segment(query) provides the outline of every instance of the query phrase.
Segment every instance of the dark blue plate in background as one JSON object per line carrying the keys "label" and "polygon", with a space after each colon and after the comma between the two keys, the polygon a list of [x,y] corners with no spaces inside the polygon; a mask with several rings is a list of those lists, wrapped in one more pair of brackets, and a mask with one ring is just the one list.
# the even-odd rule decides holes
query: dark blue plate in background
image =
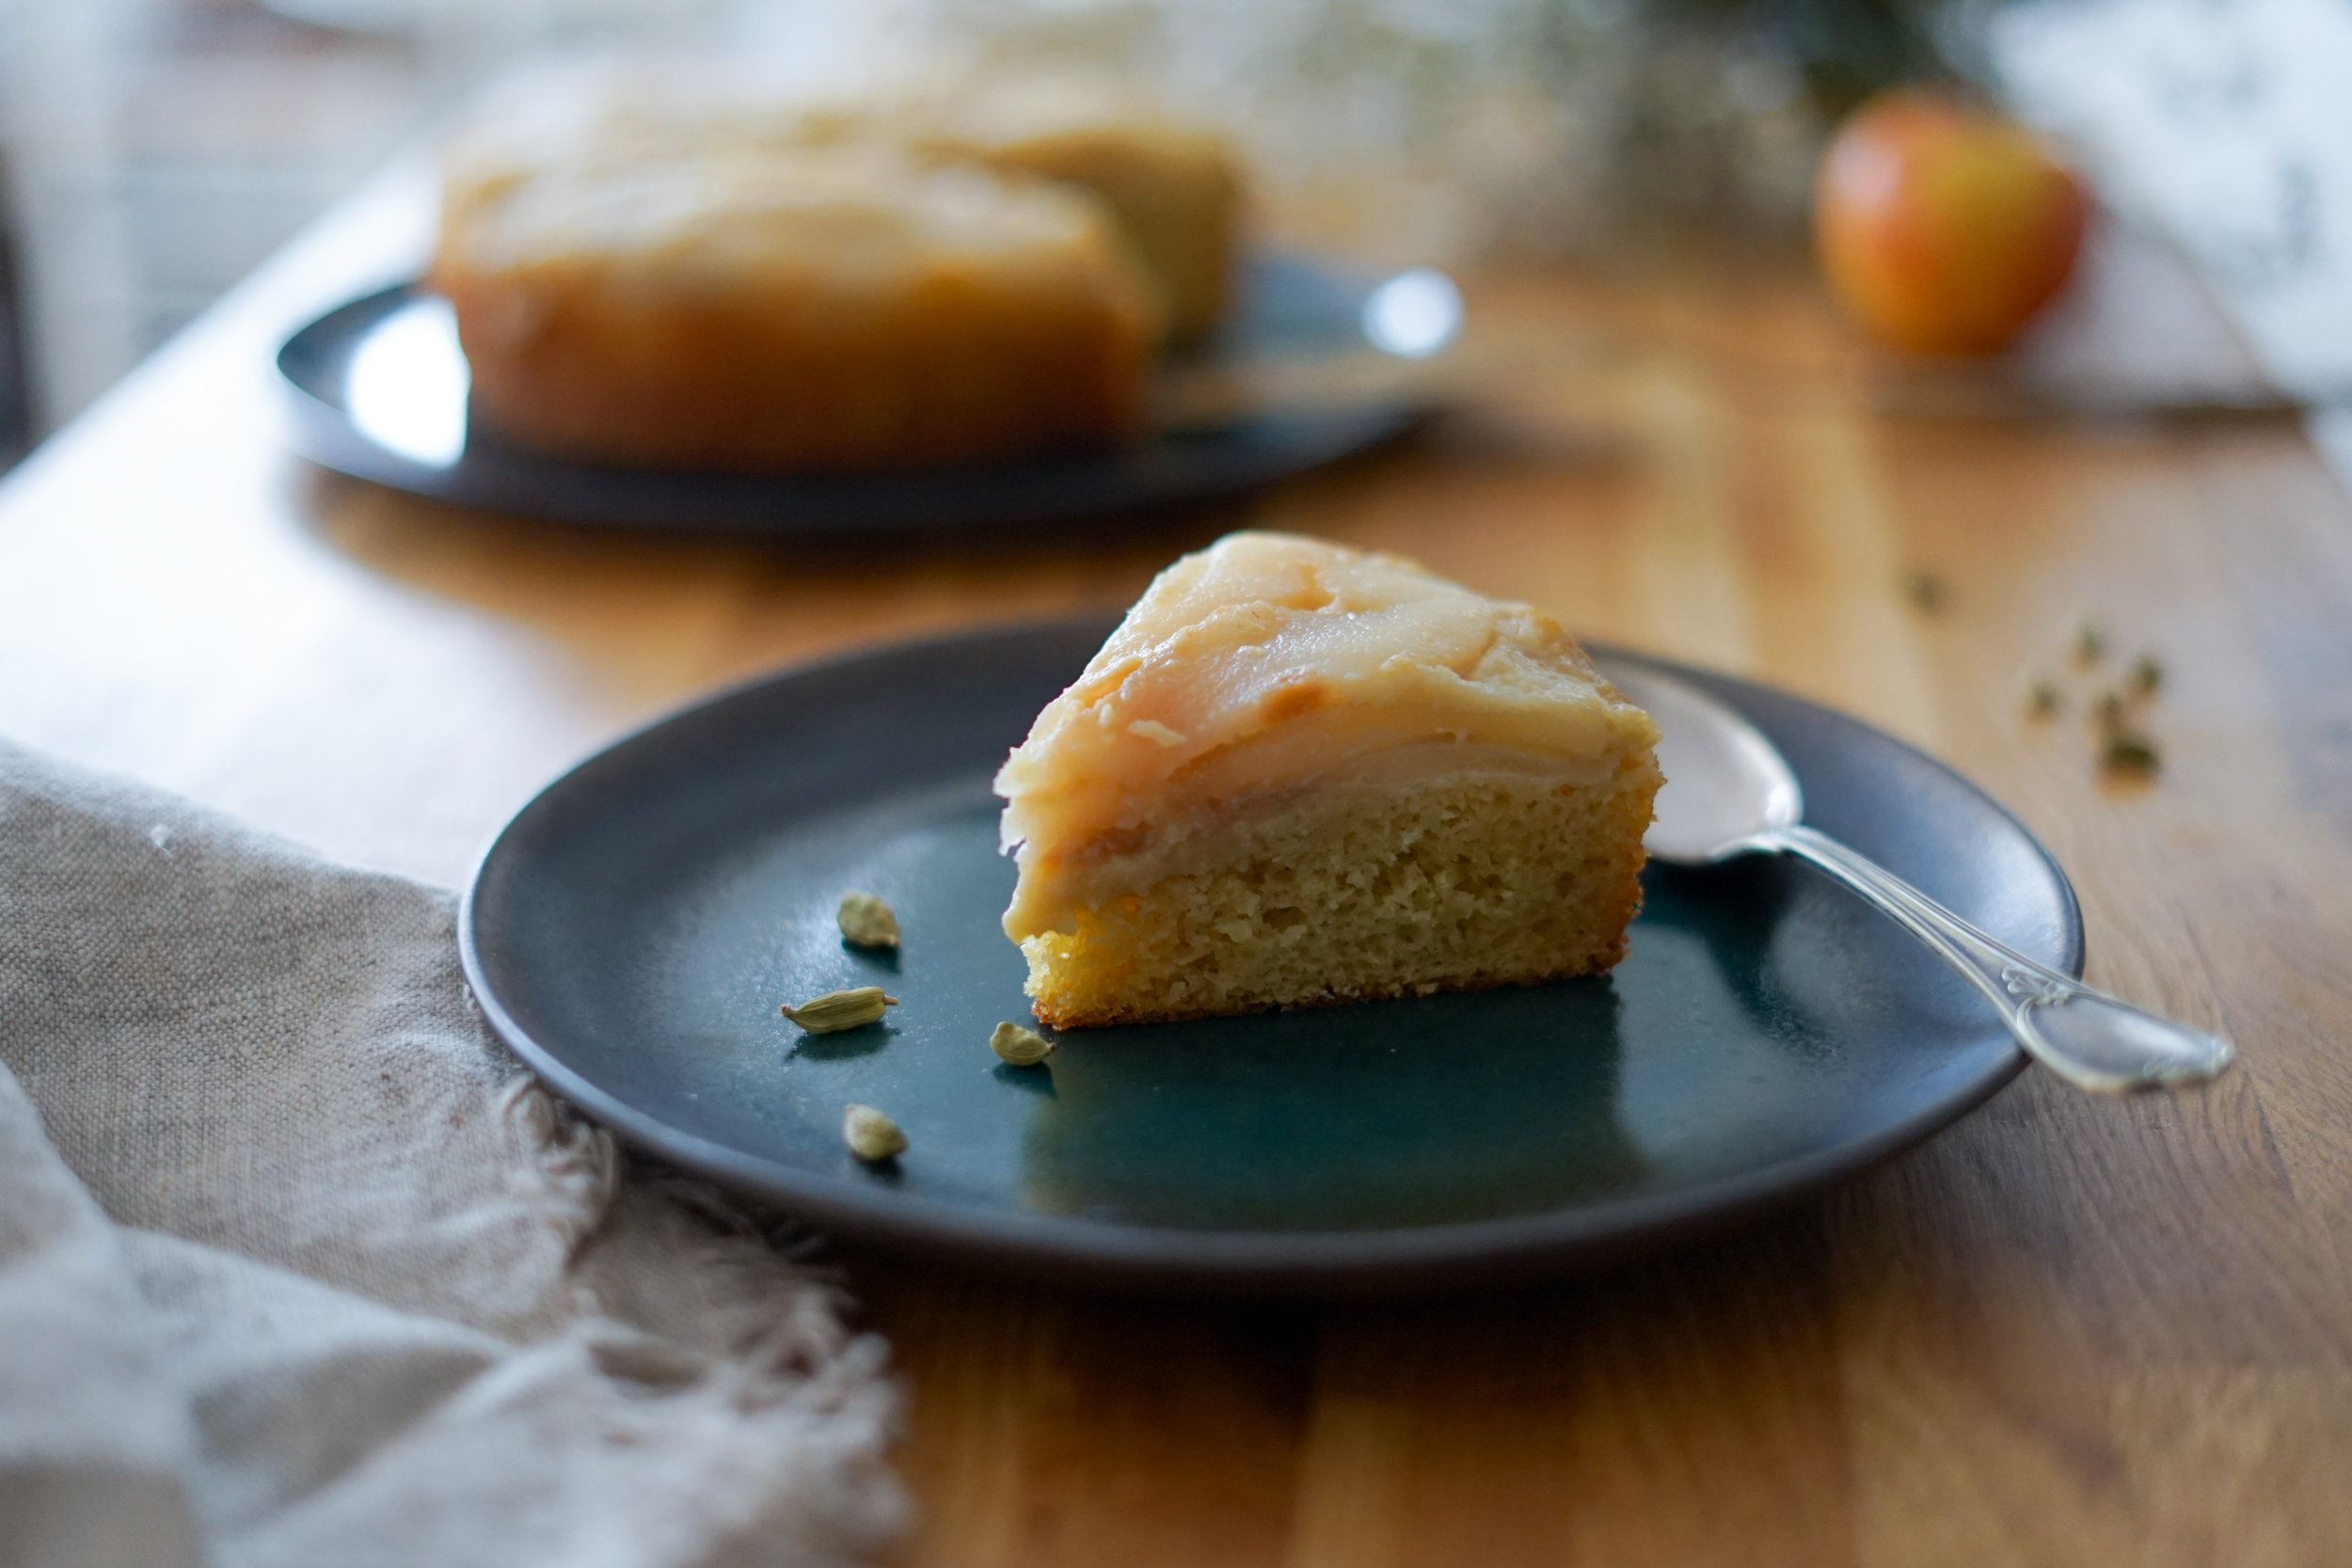
{"label": "dark blue plate in background", "polygon": [[[337,471],[440,501],[582,523],[783,536],[862,536],[1067,523],[1089,517],[1163,511],[1245,494],[1381,445],[1411,430],[1426,410],[1399,404],[1308,412],[1267,412],[1158,437],[1123,449],[996,465],[839,475],[766,476],[601,467],[535,452],[503,439],[469,417],[468,373],[448,304],[417,284],[398,285],[346,303],[299,329],[281,347],[277,363],[290,392],[290,441],[304,457]],[[1292,257],[1263,257],[1248,266],[1232,323],[1203,354],[1216,363],[1315,359],[1385,347],[1367,308],[1378,292]]]}
{"label": "dark blue plate in background", "polygon": [[[1432,1288],[1600,1263],[1790,1199],[1920,1140],[1978,1104],[2018,1071],[2024,1057],[1977,995],[1896,927],[1800,864],[1759,859],[1698,872],[1652,866],[1629,958],[1609,975],[1520,990],[1177,1024],[1070,1032],[1043,1068],[1004,1068],[985,1043],[998,1020],[1028,1020],[1022,957],[997,927],[1014,875],[996,850],[992,770],[1109,631],[1101,622],[988,633],[784,673],[669,718],[580,765],[526,805],[488,848],[460,912],[466,971],[496,1031],[566,1097],[633,1142],[832,1231],[957,1260],[1146,1288],[1299,1293]],[[1942,765],[1856,721],[1758,686],[1663,664],[1735,705],[1786,751],[1817,822],[2034,958],[2079,974],[2083,935],[2072,888],[2040,845],[1999,806]],[[806,1037],[778,1016],[779,1003],[870,982],[903,999],[883,1027]],[[895,906],[906,937],[896,958],[846,948],[833,912],[844,890],[872,890]],[[894,1165],[861,1167],[840,1145],[841,1108],[853,1101],[885,1109],[912,1139]]]}

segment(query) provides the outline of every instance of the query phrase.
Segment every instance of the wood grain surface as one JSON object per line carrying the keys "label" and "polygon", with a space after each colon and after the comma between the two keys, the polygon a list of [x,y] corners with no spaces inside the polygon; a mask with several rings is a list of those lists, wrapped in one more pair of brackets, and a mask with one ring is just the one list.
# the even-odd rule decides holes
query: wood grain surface
{"label": "wood grain surface", "polygon": [[[1243,509],[1086,535],[847,549],[600,533],[438,508],[309,469],[279,450],[268,356],[284,328],[412,261],[420,214],[413,170],[357,198],[0,484],[0,734],[189,793],[345,859],[454,885],[501,817],[582,752],[694,695],[791,661],[904,636],[1122,605],[1176,552],[1244,521],[1406,550],[1480,589],[1529,598],[1581,632],[1771,680],[1852,711],[1943,756],[2008,802],[2059,857],[2082,894],[2093,981],[2237,1038],[2243,1066],[2200,1095],[2091,1101],[2034,1071],[1920,1149],[1778,1217],[1642,1265],[1505,1294],[1343,1307],[1218,1306],[1080,1294],[836,1253],[912,1390],[901,1465],[925,1511],[900,1564],[1387,1568],[1391,1565],[2305,1565],[2352,1562],[2352,511],[2292,424],[2042,426],[1874,421],[1855,400],[1845,341],[1800,275],[1688,275],[1611,287],[1557,276],[1489,280],[1471,292],[1481,327],[1560,350],[1415,447],[1283,488]],[[2165,764],[2152,783],[2102,780],[2085,711],[2114,660],[2146,648],[2166,673],[2148,721]],[[2117,651],[2101,672],[2070,662],[2069,638],[2090,615]],[[2030,719],[2019,692],[2040,672],[2068,691],[2059,714]],[[1946,589],[1932,612],[1904,592],[1916,571]]]}

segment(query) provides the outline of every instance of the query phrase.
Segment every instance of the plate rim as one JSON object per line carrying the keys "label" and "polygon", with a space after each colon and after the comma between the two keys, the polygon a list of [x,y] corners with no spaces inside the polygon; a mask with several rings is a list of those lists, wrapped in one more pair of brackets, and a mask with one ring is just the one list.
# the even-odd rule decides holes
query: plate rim
{"label": "plate rim", "polygon": [[[1420,1293],[1598,1268],[1791,1204],[1917,1144],[1977,1109],[2024,1070],[2028,1057],[2013,1041],[1997,1063],[1929,1104],[1862,1137],[1673,1192],[1525,1214],[1420,1227],[1336,1231],[1212,1231],[1128,1224],[1073,1215],[993,1213],[792,1167],[676,1129],[596,1085],[522,1026],[492,989],[481,958],[477,895],[501,850],[541,803],[624,750],[776,687],[884,659],[971,656],[980,644],[1050,637],[1106,636],[1118,615],[1020,621],[854,648],[739,680],[646,721],[581,758],[544,784],[500,826],[477,857],[458,901],[455,937],[468,989],[491,1029],[541,1080],[598,1124],[678,1167],[756,1197],[833,1237],[910,1254],[1067,1283],[1210,1295],[1321,1297]],[[1597,661],[1622,661],[1762,693],[1854,725],[1960,784],[2004,818],[2047,870],[2059,901],[2062,951],[2052,965],[2078,977],[2084,969],[2086,934],[2078,896],[2057,857],[2010,809],[1946,763],[1878,726],[1777,687],[1596,640],[1579,641]]]}

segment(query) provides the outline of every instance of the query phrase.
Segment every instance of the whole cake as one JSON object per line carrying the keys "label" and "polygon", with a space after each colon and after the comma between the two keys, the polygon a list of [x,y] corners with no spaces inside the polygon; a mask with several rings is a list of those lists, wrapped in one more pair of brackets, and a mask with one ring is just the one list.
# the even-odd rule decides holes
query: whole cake
{"label": "whole cake", "polygon": [[653,148],[548,161],[522,174],[451,186],[432,283],[452,301],[478,408],[493,426],[532,445],[596,463],[772,471],[940,464],[1117,440],[1140,421],[1145,373],[1161,334],[1161,308],[1112,221],[1095,201],[1053,183],[1008,181],[977,166],[930,165],[861,144],[744,152],[724,143],[696,150]]}
{"label": "whole cake", "polygon": [[1607,969],[1620,958],[1640,895],[1643,837],[1659,784],[1655,725],[1602,678],[1562,627],[1526,606],[1490,600],[1402,560],[1294,535],[1243,531],[1162,572],[1072,687],[1047,705],[997,775],[1004,847],[1018,857],[1019,880],[1003,927],[1026,955],[1038,1017],[1056,1027],[1136,1022],[1542,982]]}
{"label": "whole cake", "polygon": [[449,150],[433,286],[452,302],[483,420],[523,443],[585,461],[629,466],[782,471],[938,465],[1113,443],[1141,429],[1151,368],[1164,341],[1206,331],[1223,309],[1238,187],[1224,144],[1078,94],[937,87],[829,104],[797,102],[707,72],[598,69],[533,78],[493,101]]}

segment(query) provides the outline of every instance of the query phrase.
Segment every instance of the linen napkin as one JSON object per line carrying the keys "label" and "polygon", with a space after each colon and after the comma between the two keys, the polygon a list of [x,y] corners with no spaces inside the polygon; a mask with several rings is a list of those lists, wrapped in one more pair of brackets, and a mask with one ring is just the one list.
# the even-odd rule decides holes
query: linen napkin
{"label": "linen napkin", "polygon": [[890,1540],[908,1507],[882,1457],[897,1414],[880,1341],[847,1331],[836,1290],[789,1261],[750,1212],[697,1183],[642,1165],[549,1096],[491,1036],[471,1004],[454,954],[454,899],[445,892],[337,866],[133,784],[71,769],[0,742],[0,1563],[609,1567],[852,1563]]}

